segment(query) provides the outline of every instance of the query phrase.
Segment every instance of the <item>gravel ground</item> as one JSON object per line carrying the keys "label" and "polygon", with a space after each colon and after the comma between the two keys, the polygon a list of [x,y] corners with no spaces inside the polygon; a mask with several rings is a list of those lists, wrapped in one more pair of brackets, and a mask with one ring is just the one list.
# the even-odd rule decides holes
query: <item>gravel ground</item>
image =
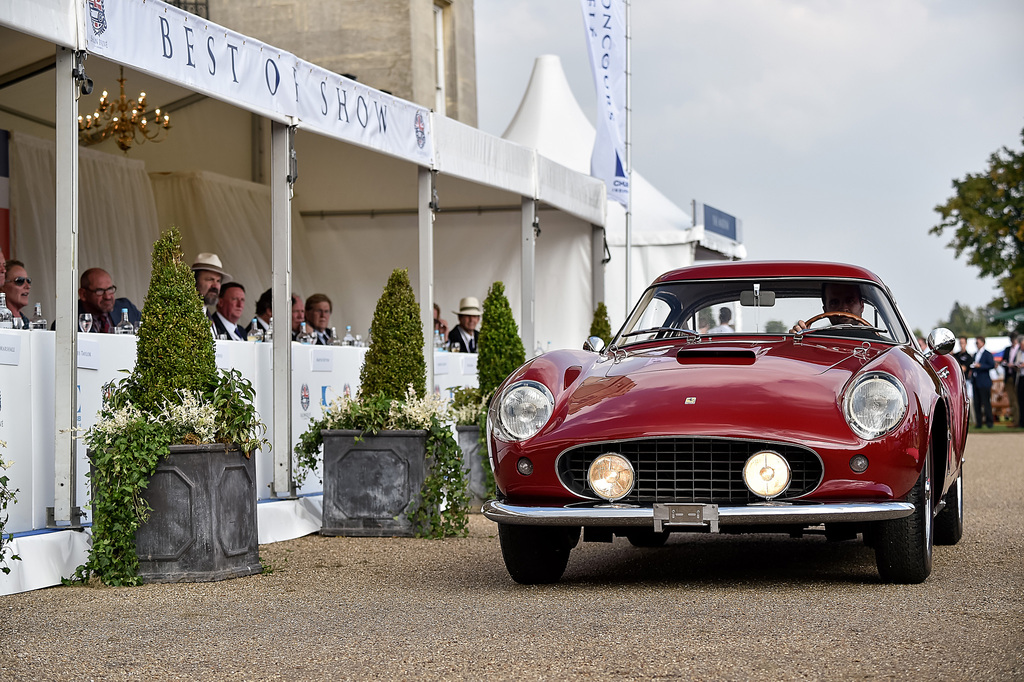
{"label": "gravel ground", "polygon": [[0,598],[0,680],[171,679],[675,679],[765,680],[797,679],[1024,680],[1024,433],[977,433],[969,437],[966,488],[967,529],[957,547],[936,547],[933,574],[922,586],[880,585],[871,551],[859,542],[827,543],[822,537],[675,536],[664,549],[635,549],[626,542],[582,545],[574,551],[563,581],[554,586],[524,587],[513,584],[504,570],[493,524],[475,515],[469,538],[445,541],[310,537],[260,547],[271,573],[216,583],[111,588],[98,585],[54,588]]}

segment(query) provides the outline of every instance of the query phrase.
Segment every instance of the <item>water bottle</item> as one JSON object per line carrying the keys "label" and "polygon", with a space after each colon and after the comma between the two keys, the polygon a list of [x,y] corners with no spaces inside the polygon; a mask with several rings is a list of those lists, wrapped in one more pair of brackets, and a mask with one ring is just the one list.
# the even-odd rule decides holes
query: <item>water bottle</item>
{"label": "water bottle", "polygon": [[439,330],[434,330],[434,334],[433,343],[435,351],[444,351],[443,342],[441,335]]}
{"label": "water bottle", "polygon": [[346,333],[343,340],[343,345],[348,346],[355,346],[355,339],[351,332],[351,325],[346,325]]}
{"label": "water bottle", "polygon": [[534,353],[535,351],[535,356],[539,356],[543,354],[544,350],[540,342],[538,340]]}
{"label": "water bottle", "polygon": [[6,293],[0,291],[0,329],[13,329],[13,314],[6,304]]}
{"label": "water bottle", "polygon": [[265,333],[264,341],[271,344],[273,337],[273,317],[271,316],[268,321],[268,327]]}
{"label": "water bottle", "polygon": [[30,329],[35,330],[47,330],[47,320],[41,315],[41,303],[37,302],[36,301],[34,309],[34,314],[30,321]]}
{"label": "water bottle", "polygon": [[127,308],[121,308],[121,321],[116,325],[114,330],[115,334],[119,334],[134,335],[135,331],[134,326],[129,320]]}
{"label": "water bottle", "polygon": [[247,331],[247,340],[253,342],[262,342],[264,339],[264,332],[258,321],[257,317],[254,317]]}
{"label": "water bottle", "polygon": [[314,341],[314,336],[308,330],[307,323],[304,321],[300,323],[299,333],[295,339],[301,344],[312,344]]}
{"label": "water bottle", "polygon": [[337,328],[332,326],[331,331],[330,341],[329,345],[334,346],[339,346],[343,345],[342,338],[338,335]]}

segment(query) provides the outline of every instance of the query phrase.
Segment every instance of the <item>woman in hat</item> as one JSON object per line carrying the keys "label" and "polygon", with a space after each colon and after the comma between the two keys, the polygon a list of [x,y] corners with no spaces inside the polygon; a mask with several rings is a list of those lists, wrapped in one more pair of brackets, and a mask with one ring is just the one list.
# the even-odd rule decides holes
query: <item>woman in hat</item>
{"label": "woman in hat", "polygon": [[454,312],[458,317],[460,323],[447,334],[451,352],[459,352],[476,353],[479,333],[476,328],[479,323],[482,312],[479,301],[476,297],[465,297],[460,300],[459,310]]}

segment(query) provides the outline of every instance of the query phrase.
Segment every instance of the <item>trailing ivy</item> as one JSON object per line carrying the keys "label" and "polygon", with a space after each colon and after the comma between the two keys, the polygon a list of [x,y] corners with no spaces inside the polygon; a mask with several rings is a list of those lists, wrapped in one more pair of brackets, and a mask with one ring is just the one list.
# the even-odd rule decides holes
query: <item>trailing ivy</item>
{"label": "trailing ivy", "polygon": [[[12,536],[4,534],[6,524],[8,517],[6,510],[9,504],[16,502],[17,489],[11,490],[9,487],[10,479],[4,472],[11,465],[0,458],[0,573],[9,574],[11,569],[7,565],[4,547],[11,540]],[[20,556],[11,554],[10,560],[20,560]],[[0,440],[0,447],[6,447],[6,443]]]}

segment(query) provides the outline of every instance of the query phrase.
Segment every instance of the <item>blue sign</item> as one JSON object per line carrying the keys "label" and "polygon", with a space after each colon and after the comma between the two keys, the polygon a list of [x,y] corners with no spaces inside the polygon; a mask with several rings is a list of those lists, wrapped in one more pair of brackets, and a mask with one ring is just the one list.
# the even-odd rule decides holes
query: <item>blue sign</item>
{"label": "blue sign", "polygon": [[704,204],[704,226],[705,230],[719,234],[729,238],[735,241],[737,240],[737,219],[734,217],[710,206]]}

